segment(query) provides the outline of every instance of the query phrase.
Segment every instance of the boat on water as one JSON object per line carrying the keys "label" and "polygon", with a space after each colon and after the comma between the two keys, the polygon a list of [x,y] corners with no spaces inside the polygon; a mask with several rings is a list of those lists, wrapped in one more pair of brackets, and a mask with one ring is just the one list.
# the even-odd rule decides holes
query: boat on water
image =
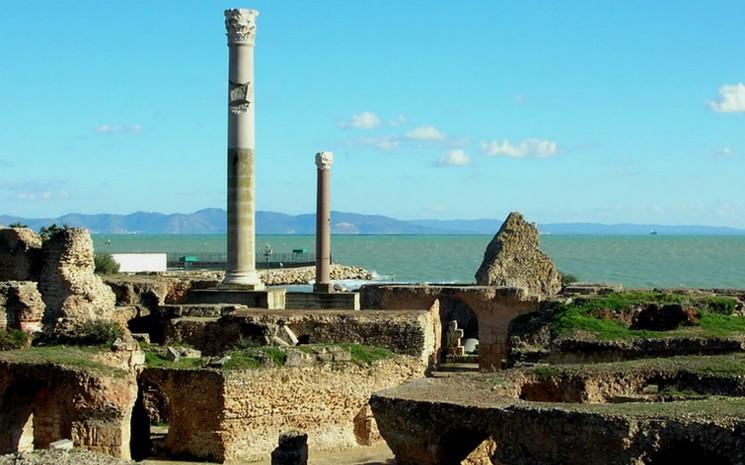
{"label": "boat on water", "polygon": [[651,230],[649,233],[649,235],[658,235],[658,232],[655,230]]}

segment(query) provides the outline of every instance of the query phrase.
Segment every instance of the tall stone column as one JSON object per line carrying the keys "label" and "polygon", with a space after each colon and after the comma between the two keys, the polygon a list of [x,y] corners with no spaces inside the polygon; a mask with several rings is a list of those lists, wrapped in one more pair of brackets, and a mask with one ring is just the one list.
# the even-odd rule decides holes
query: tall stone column
{"label": "tall stone column", "polygon": [[253,57],[258,11],[245,9],[230,9],[225,11],[225,21],[229,51],[228,139],[228,192],[227,196],[228,218],[228,257],[224,285],[240,286],[249,289],[262,289],[263,285],[258,276],[255,264],[255,116],[254,93],[254,70]]}
{"label": "tall stone column", "polygon": [[317,168],[317,200],[316,223],[316,282],[314,286],[314,292],[322,292],[327,293],[331,291],[330,278],[331,252],[330,215],[330,171],[333,160],[333,152],[321,152],[316,154],[315,160]]}

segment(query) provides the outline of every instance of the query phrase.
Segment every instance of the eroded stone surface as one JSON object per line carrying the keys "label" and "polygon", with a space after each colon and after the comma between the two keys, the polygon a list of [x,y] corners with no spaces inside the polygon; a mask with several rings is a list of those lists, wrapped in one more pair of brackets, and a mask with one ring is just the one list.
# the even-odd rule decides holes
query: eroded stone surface
{"label": "eroded stone surface", "polygon": [[0,281],[33,281],[37,279],[40,267],[41,251],[41,237],[29,228],[2,228],[0,232]]}
{"label": "eroded stone surface", "polygon": [[475,275],[476,281],[480,285],[520,287],[525,289],[530,294],[543,297],[549,297],[558,293],[561,288],[561,280],[560,275],[550,257],[539,249],[539,234],[536,226],[525,221],[520,213],[512,212],[507,218],[498,232],[487,247],[482,263]]}
{"label": "eroded stone surface", "polygon": [[47,308],[44,322],[56,327],[60,319],[67,322],[74,321],[87,321],[99,319],[112,319],[116,297],[110,288],[95,273],[93,244],[88,230],[80,228],[65,228],[54,234],[43,245],[43,265],[39,281],[39,288]]}
{"label": "eroded stone surface", "polygon": [[[0,453],[15,452],[23,433],[30,434],[35,448],[40,449],[46,448],[50,443],[63,439],[71,439],[76,447],[82,447],[125,459],[129,459],[130,418],[136,395],[136,384],[132,375],[112,369],[106,372],[71,368],[58,365],[12,361],[0,359],[0,429]],[[23,428],[31,415],[33,422],[31,428]]]}
{"label": "eroded stone surface", "polygon": [[[256,369],[238,371],[145,369],[140,377],[140,385],[161,391],[168,400],[169,420],[170,428],[164,444],[171,454],[185,454],[211,461],[244,462],[266,458],[276,446],[278,436],[286,431],[299,430],[308,434],[309,450],[335,450],[353,447],[365,440],[355,421],[373,392],[401,384],[407,380],[423,376],[424,368],[420,360],[413,357],[401,356],[362,366],[350,363]],[[368,425],[369,436],[364,437],[372,441],[377,439],[376,426]]]}
{"label": "eroded stone surface", "polygon": [[40,331],[45,308],[45,305],[39,292],[35,282],[27,281],[11,281],[7,282],[0,282],[0,329],[11,328],[22,330],[28,332]]}
{"label": "eroded stone surface", "polygon": [[[745,427],[745,403],[741,397],[679,399],[644,394],[649,383],[662,379],[670,386],[703,391],[707,395],[741,396],[745,386],[736,371],[728,375],[710,373],[703,358],[649,366],[628,363],[585,370],[573,369],[564,373],[560,367],[541,368],[531,372],[505,372],[501,375],[416,380],[374,395],[370,402],[382,435],[396,455],[398,465],[445,465],[464,463],[505,463],[513,465],[541,464],[594,465],[601,463],[612,465],[650,463],[703,463],[730,464],[743,463],[742,432]],[[680,462],[656,462],[651,458],[677,451],[687,451]]]}

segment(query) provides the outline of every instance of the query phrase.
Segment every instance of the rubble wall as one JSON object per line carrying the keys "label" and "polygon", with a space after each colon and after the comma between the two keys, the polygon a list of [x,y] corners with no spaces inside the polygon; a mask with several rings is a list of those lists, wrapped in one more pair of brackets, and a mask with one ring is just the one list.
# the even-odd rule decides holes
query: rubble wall
{"label": "rubble wall", "polygon": [[[424,370],[419,360],[411,356],[374,362],[371,366],[358,366],[354,364],[335,364],[298,368],[280,368],[226,373],[225,381],[225,409],[222,427],[228,461],[251,461],[265,458],[276,446],[279,433],[291,430],[299,430],[308,434],[308,445],[311,450],[331,450],[351,447],[371,441],[364,430],[377,436],[377,429],[369,419],[368,400],[373,392],[398,385],[410,379],[423,376]],[[369,424],[359,424],[360,420]]]}
{"label": "rubble wall", "polygon": [[47,447],[51,442],[63,439],[71,439],[76,447],[82,447],[129,460],[130,421],[137,392],[135,378],[119,370],[111,370],[110,374],[97,373],[69,368],[54,364],[36,364],[0,360],[0,454],[18,451],[24,433],[37,449]]}

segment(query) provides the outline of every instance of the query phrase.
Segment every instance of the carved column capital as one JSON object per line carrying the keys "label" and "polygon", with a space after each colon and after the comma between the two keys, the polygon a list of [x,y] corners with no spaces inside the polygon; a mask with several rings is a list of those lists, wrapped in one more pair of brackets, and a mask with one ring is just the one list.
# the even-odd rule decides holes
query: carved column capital
{"label": "carved column capital", "polygon": [[259,14],[258,10],[242,9],[229,9],[224,11],[225,17],[225,24],[227,32],[228,41],[228,45],[242,45],[244,44],[253,46],[255,42],[256,28],[256,19]]}
{"label": "carved column capital", "polygon": [[316,165],[319,170],[329,170],[333,162],[333,152],[320,152],[316,154],[315,159]]}

